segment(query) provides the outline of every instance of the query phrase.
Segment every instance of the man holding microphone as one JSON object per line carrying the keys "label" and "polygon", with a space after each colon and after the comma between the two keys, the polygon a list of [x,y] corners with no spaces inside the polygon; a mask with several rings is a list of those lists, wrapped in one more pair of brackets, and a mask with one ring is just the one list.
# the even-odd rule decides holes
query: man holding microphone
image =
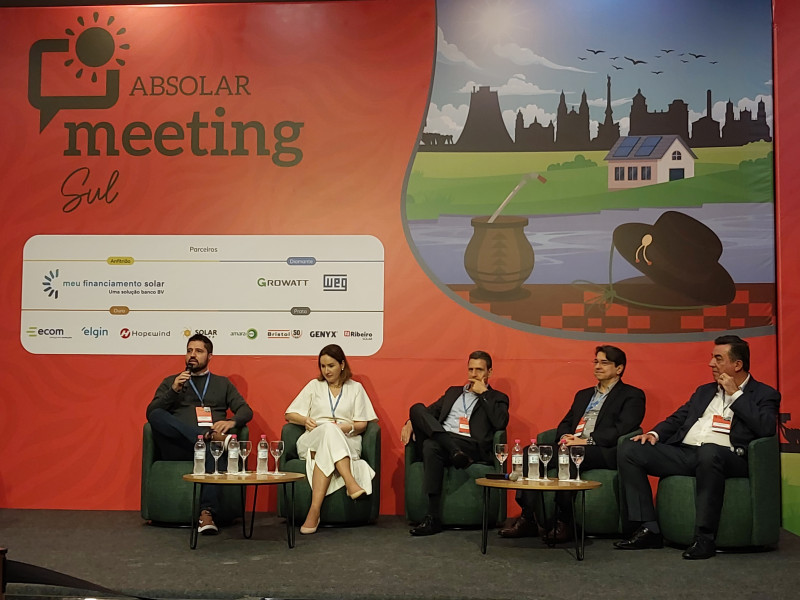
{"label": "man holding microphone", "polygon": [[[161,383],[146,411],[147,418],[152,428],[155,445],[163,460],[192,460],[194,448],[198,435],[203,435],[207,449],[211,440],[227,442],[230,436],[229,431],[235,427],[241,427],[252,419],[254,413],[228,378],[210,373],[208,366],[213,354],[213,345],[210,339],[200,334],[196,334],[188,339],[186,354],[186,369],[179,374],[166,377]],[[198,532],[205,534],[216,534],[218,529],[212,518],[219,505],[219,486],[201,486],[201,511]],[[207,471],[211,470],[214,462],[207,451]],[[232,417],[228,419],[228,411],[232,412]]]}

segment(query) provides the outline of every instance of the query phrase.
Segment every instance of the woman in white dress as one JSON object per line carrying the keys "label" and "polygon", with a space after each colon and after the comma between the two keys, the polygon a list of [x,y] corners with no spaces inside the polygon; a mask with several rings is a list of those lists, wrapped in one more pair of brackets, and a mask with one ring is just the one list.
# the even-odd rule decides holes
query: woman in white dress
{"label": "woman in white dress", "polygon": [[318,359],[320,375],[305,386],[285,411],[285,418],[290,423],[304,426],[305,432],[298,438],[297,447],[299,457],[306,460],[308,478],[312,491],[311,506],[305,521],[299,530],[303,534],[315,533],[319,524],[321,507],[324,497],[345,485],[349,497],[354,500],[366,494],[372,494],[372,479],[375,473],[361,457],[361,436],[370,421],[377,420],[377,416],[362,385],[352,379],[352,373],[343,351],[338,345],[332,344],[321,349]]}

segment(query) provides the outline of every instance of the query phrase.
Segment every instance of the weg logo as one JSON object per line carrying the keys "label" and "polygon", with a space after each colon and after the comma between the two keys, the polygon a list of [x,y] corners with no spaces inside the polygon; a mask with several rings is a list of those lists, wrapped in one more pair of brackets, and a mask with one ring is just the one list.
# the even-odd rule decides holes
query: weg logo
{"label": "weg logo", "polygon": [[[42,95],[43,74],[42,69],[43,57],[49,53],[71,53],[64,63],[64,67],[76,69],[74,75],[78,80],[90,72],[92,84],[98,82],[98,70],[108,64],[116,54],[117,49],[128,50],[130,45],[123,43],[118,46],[114,36],[121,36],[126,32],[125,28],[116,29],[114,35],[109,31],[114,21],[114,16],[109,17],[104,26],[96,25],[100,14],[94,11],[91,22],[88,26],[83,17],[78,17],[77,21],[83,30],[78,33],[69,27],[65,31],[66,35],[71,37],[60,39],[42,39],[35,42],[29,51],[28,96],[29,103],[40,112],[40,133],[61,109],[106,109],[115,105],[119,97],[119,70],[115,68],[105,68],[105,77],[106,87],[104,95]],[[126,62],[119,57],[113,62],[122,67]]]}

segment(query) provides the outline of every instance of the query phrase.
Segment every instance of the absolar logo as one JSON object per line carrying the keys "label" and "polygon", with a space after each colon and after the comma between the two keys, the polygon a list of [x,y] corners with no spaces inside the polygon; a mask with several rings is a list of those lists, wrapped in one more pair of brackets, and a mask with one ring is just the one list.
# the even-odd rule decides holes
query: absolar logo
{"label": "absolar logo", "polygon": [[[117,44],[117,38],[125,33],[125,28],[114,28],[114,34],[109,31],[115,19],[112,15],[106,21],[104,26],[98,24],[100,16],[98,12],[93,12],[90,24],[81,16],[76,19],[82,30],[68,28],[64,31],[68,37],[59,39],[40,39],[31,46],[29,57],[28,97],[30,104],[40,112],[40,133],[61,109],[106,109],[115,105],[119,97],[120,80],[118,68],[100,69],[110,63],[119,50],[129,50],[129,45],[125,43]],[[94,84],[99,80],[98,71],[102,70],[106,85],[104,95],[43,95],[43,74],[42,70],[43,56],[49,53],[69,53],[69,57],[63,63],[65,68],[75,69],[74,77],[78,80],[88,75]],[[111,63],[115,66],[125,65],[125,60],[118,57]]]}

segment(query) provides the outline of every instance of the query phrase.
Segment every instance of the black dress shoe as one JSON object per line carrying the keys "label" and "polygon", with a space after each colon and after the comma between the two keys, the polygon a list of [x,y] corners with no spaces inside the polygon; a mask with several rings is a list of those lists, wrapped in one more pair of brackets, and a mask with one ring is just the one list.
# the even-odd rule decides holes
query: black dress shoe
{"label": "black dress shoe", "polygon": [[411,529],[410,530],[410,534],[414,536],[427,536],[440,533],[443,529],[440,519],[434,517],[430,515],[426,515],[421,523],[417,526]]}
{"label": "black dress shoe", "polygon": [[550,541],[556,543],[564,543],[573,539],[573,526],[562,521],[558,520],[554,528],[550,531],[543,538],[545,542]]}
{"label": "black dress shoe", "polygon": [[510,527],[500,529],[498,533],[501,537],[508,538],[512,538],[535,537],[539,535],[539,528],[535,520],[528,519],[521,515]]}
{"label": "black dress shoe", "polygon": [[655,533],[645,527],[639,527],[629,539],[613,543],[616,548],[626,550],[653,549],[663,548],[663,537],[661,533]]}
{"label": "black dress shoe", "polygon": [[689,548],[682,553],[682,558],[690,560],[707,559],[715,556],[716,552],[715,542],[706,538],[697,537]]}
{"label": "black dress shoe", "polygon": [[465,452],[458,450],[452,454],[451,458],[451,462],[453,466],[457,469],[465,469],[474,462]]}

